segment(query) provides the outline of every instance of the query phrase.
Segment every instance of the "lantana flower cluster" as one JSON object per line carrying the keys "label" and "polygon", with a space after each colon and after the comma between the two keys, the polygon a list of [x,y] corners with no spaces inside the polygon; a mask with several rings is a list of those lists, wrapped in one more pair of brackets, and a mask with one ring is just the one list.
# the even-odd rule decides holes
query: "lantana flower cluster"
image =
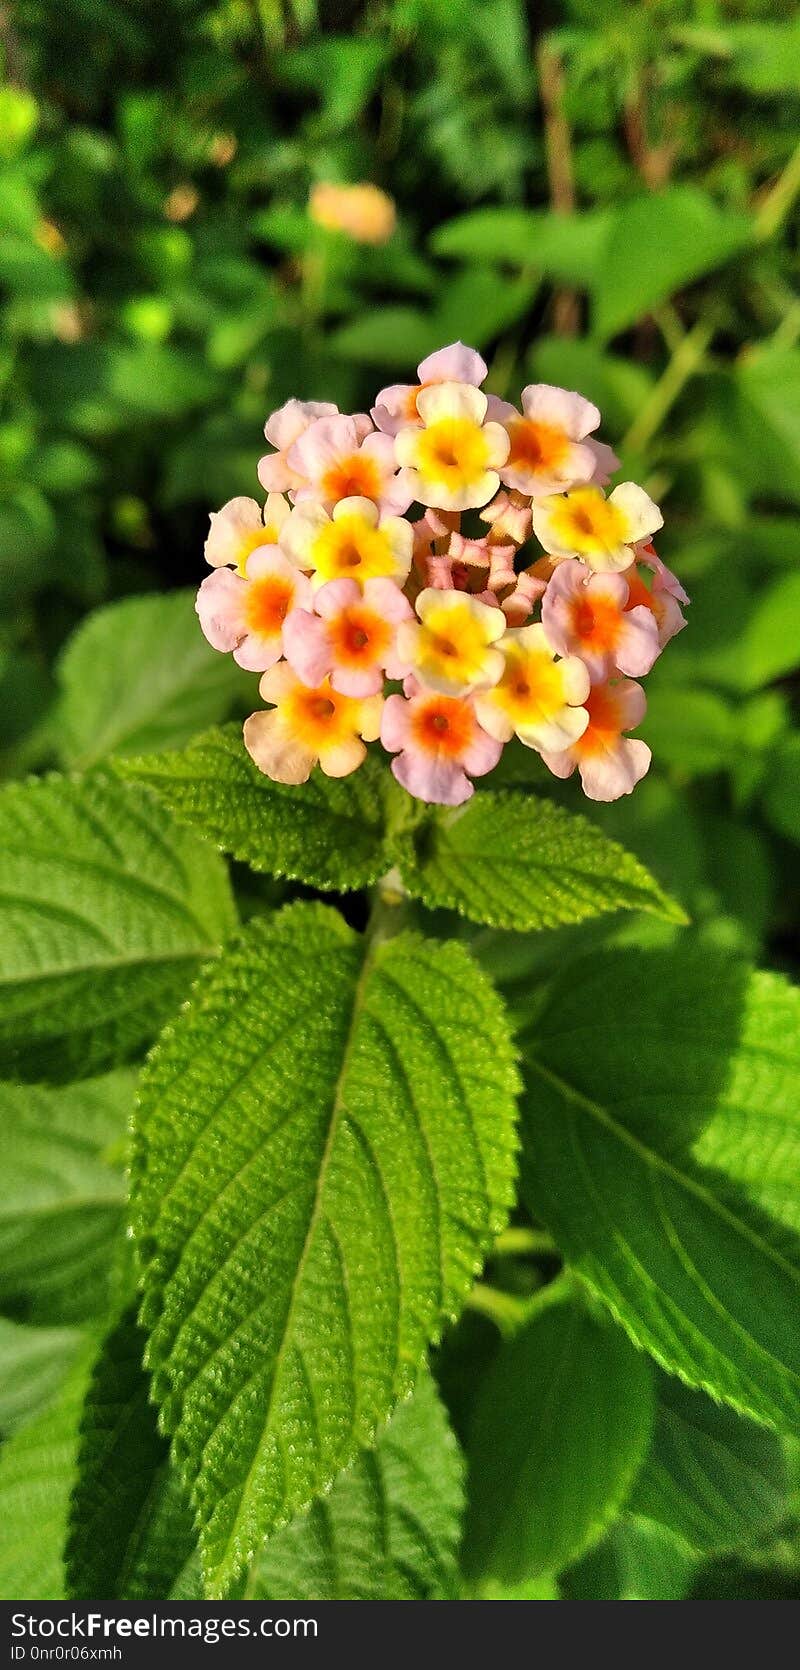
{"label": "lantana flower cluster", "polygon": [[245,721],[244,743],[259,769],[277,783],[302,784],[317,765],[329,777],[343,777],[360,768],[370,743],[381,741],[398,782],[422,801],[457,806],[473,795],[473,780],[491,772],[511,738],[536,751],[552,774],[565,779],[577,769],[587,797],[608,802],[630,792],[648,770],[651,756],[646,742],[630,734],[643,720],[647,703],[639,681],[683,624],[687,595],[652,545],[663,518],[647,492],[630,481],[608,488],[620,461],[596,435],[601,412],[580,394],[540,383],[523,389],[520,408],[482,391],[488,368],[477,352],[456,342],[421,362],[415,384],[382,388],[370,413],[344,414],[331,403],[290,400],[269,418],[264,429],[272,449],[257,467],[266,502],[237,497],[212,516],[205,554],[212,571],[201,584],[195,605],[208,642],[260,677],[260,694],[266,706]]}

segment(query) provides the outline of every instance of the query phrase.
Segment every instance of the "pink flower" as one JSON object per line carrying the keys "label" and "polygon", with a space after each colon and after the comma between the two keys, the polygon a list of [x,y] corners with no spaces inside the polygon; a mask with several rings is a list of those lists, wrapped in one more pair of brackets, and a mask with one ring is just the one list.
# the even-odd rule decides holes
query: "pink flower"
{"label": "pink flower", "polygon": [[646,711],[646,698],[640,685],[632,681],[622,680],[608,684],[592,686],[585,703],[590,720],[583,733],[569,748],[557,753],[542,751],[542,759],[552,773],[561,778],[569,777],[578,767],[583,789],[588,798],[600,802],[610,802],[630,793],[647,772],[651,761],[651,750],[644,741],[628,737],[623,734],[640,723]]}
{"label": "pink flower", "polygon": [[233,653],[234,661],[249,671],[266,671],[281,657],[284,622],[290,610],[310,604],[313,592],[309,580],[274,546],[264,546],[250,553],[244,577],[228,568],[219,568],[206,577],[199,588],[195,606],[204,635],[216,650]]}
{"label": "pink flower", "polygon": [[635,553],[637,562],[650,568],[655,576],[654,585],[662,592],[673,597],[682,605],[690,605],[690,598],[678,578],[663,562],[657,554],[651,540],[637,545]]}
{"label": "pink flower", "polygon": [[456,342],[430,355],[420,363],[417,369],[418,383],[414,385],[393,384],[381,390],[371,414],[376,427],[385,434],[393,436],[406,424],[420,422],[415,399],[424,387],[443,382],[455,382],[479,387],[487,375],[487,365],[476,351]]}
{"label": "pink flower", "polygon": [[406,681],[406,696],[392,695],[385,701],[381,726],[381,740],[387,751],[397,755],[392,764],[392,771],[397,781],[417,798],[429,803],[458,806],[471,797],[474,791],[470,777],[484,775],[495,767],[502,751],[502,744],[488,736],[479,723],[471,700],[422,689],[413,678]]}
{"label": "pink flower", "polygon": [[292,446],[312,423],[320,418],[334,416],[338,411],[337,405],[327,402],[302,401],[291,399],[269,417],[265,425],[265,436],[278,451],[261,457],[258,467],[258,478],[265,490],[282,493],[290,490],[294,491],[303,485],[303,478],[290,468],[287,455]]}
{"label": "pink flower", "polygon": [[305,685],[318,686],[329,676],[332,689],[353,697],[368,696],[382,691],[384,676],[400,680],[409,669],[398,657],[395,648],[396,626],[414,615],[401,589],[393,581],[381,578],[366,581],[363,587],[354,579],[343,578],[323,585],[314,596],[315,614],[307,608],[298,608],[288,617],[284,630],[284,649],[289,664]]}
{"label": "pink flower", "polygon": [[534,497],[540,497],[591,481],[596,467],[596,454],[583,442],[602,420],[598,408],[578,394],[546,384],[531,384],[522,391],[522,415],[508,402],[491,399],[489,415],[503,424],[509,436],[510,448],[507,460],[500,470],[501,480],[510,488]]}
{"label": "pink flower", "polygon": [[680,606],[681,601],[690,601],[677,578],[653,553],[654,562],[643,559],[653,573],[652,583],[649,587],[642,578],[639,565],[634,565],[624,573],[629,589],[628,609],[642,607],[650,611],[656,624],[659,643],[661,649],[687,625]]}
{"label": "pink flower", "polygon": [[592,436],[588,436],[583,444],[594,454],[595,464],[594,473],[590,479],[592,484],[601,487],[607,487],[613,475],[620,467],[620,460],[609,445],[596,439]]}
{"label": "pink flower", "polygon": [[558,566],[545,591],[542,603],[542,621],[550,641],[561,656],[578,655],[584,663],[593,683],[606,681],[616,669],[631,676],[641,676],[649,672],[660,652],[658,628],[651,608],[639,605],[629,608],[630,589],[626,575],[607,572],[591,573],[579,560],[567,560]]}
{"label": "pink flower", "polygon": [[308,427],[289,450],[287,463],[302,482],[296,493],[297,502],[312,498],[330,510],[344,498],[368,498],[386,513],[401,514],[407,510],[413,495],[403,473],[397,473],[394,440],[373,430],[370,418],[364,414],[319,419]]}

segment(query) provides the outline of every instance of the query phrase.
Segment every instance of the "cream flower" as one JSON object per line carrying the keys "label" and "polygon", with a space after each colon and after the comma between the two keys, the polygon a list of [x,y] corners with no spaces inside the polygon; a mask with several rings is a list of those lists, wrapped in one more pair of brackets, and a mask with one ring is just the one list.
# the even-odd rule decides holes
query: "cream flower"
{"label": "cream flower", "polygon": [[577,656],[558,660],[541,623],[508,631],[499,647],[505,657],[502,678],[491,690],[477,693],[475,704],[479,720],[486,730],[504,743],[515,734],[526,746],[555,753],[569,746],[586,728],[588,718],[583,704],[589,692],[589,674]]}
{"label": "cream flower", "polygon": [[316,587],[334,579],[351,578],[362,584],[369,579],[388,578],[403,584],[408,576],[411,564],[413,537],[411,525],[401,517],[381,517],[376,505],[369,499],[354,497],[339,501],[331,514],[320,505],[309,502],[298,505],[284,525],[281,536],[281,547],[302,570],[312,572],[312,583]]}
{"label": "cream flower", "polygon": [[421,592],[416,601],[418,620],[399,624],[397,636],[398,657],[408,664],[421,685],[447,694],[458,695],[494,684],[502,674],[504,662],[496,643],[506,630],[506,619],[501,609],[486,604],[464,592],[430,587]]}
{"label": "cream flower", "polygon": [[497,490],[500,482],[498,470],[506,461],[510,445],[508,436],[501,424],[486,421],[487,397],[481,390],[463,383],[447,382],[423,388],[415,400],[421,424],[402,428],[395,437],[396,462],[407,468],[411,496],[420,503],[448,511],[460,511],[484,506]]}
{"label": "cream flower", "polygon": [[375,740],[379,736],[383,698],[375,695],[359,700],[333,690],[328,680],[313,688],[305,686],[286,662],[279,663],[264,674],[259,687],[263,700],[276,704],[271,712],[256,712],[245,721],[244,742],[257,767],[275,782],[297,785],[306,781],[317,762],[325,776],[346,777],[360,766],[366,755],[365,741]]}
{"label": "cream flower", "polygon": [[547,553],[557,557],[578,557],[595,571],[622,571],[634,561],[636,542],[648,537],[664,524],[659,509],[641,487],[629,482],[618,485],[606,499],[600,488],[593,486],[579,487],[563,495],[553,495],[533,504],[532,514],[534,531]]}

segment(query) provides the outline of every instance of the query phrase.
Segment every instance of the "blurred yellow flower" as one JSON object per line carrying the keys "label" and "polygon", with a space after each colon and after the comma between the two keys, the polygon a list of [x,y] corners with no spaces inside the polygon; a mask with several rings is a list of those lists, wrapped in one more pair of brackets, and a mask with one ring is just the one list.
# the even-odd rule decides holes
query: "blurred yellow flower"
{"label": "blurred yellow flower", "polygon": [[195,211],[199,202],[199,194],[196,188],[189,182],[175,187],[168,196],[164,205],[164,213],[167,219],[175,223],[180,223],[190,218]]}
{"label": "blurred yellow flower", "polygon": [[309,199],[309,215],[317,224],[329,230],[339,230],[357,242],[375,245],[385,243],[393,233],[396,223],[396,208],[393,199],[372,183],[342,185],[331,182],[319,182],[312,188]]}

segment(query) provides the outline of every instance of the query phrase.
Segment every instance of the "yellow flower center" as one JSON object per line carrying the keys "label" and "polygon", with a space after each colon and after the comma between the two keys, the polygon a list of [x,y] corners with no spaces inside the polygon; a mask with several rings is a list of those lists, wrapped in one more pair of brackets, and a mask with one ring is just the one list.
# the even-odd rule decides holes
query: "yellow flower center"
{"label": "yellow flower center", "polygon": [[417,467],[422,475],[440,483],[451,493],[475,482],[487,470],[488,443],[481,427],[472,418],[441,418],[420,432],[417,442]]}
{"label": "yellow flower center", "polygon": [[481,677],[485,666],[488,645],[484,626],[465,602],[462,608],[432,608],[427,611],[419,642],[418,669],[423,678],[443,678],[455,684],[470,684]]}
{"label": "yellow flower center", "polygon": [[277,543],[277,530],[271,528],[259,527],[254,529],[249,528],[242,531],[239,538],[238,545],[237,567],[240,574],[245,575],[247,562],[252,551],[266,545]]}
{"label": "yellow flower center", "polygon": [[338,578],[354,578],[361,582],[378,577],[393,577],[397,570],[397,561],[386,534],[362,517],[354,514],[339,518],[324,527],[317,536],[311,553],[316,572],[315,580],[318,584]]}
{"label": "yellow flower center", "polygon": [[511,643],[506,649],[506,663],[502,678],[490,693],[492,699],[507,715],[514,729],[530,727],[552,717],[565,703],[563,676],[559,666],[546,651],[527,649]]}
{"label": "yellow flower center", "polygon": [[626,542],[627,523],[621,512],[594,487],[574,489],[551,512],[551,528],[561,549],[599,555],[610,550],[615,550]]}

